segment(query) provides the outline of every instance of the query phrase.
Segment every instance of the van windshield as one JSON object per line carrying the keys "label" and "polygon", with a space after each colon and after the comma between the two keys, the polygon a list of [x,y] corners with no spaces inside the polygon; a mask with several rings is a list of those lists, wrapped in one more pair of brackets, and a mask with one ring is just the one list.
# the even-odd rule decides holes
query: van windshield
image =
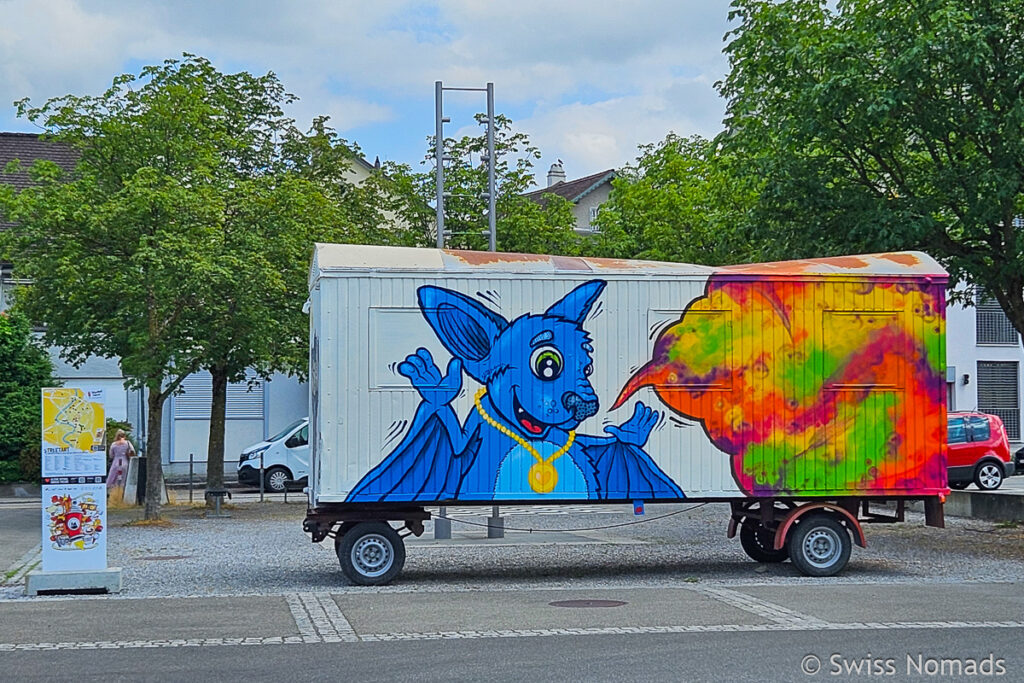
{"label": "van windshield", "polygon": [[296,428],[306,422],[306,418],[302,418],[292,423],[276,434],[267,438],[267,441],[274,442],[283,438]]}

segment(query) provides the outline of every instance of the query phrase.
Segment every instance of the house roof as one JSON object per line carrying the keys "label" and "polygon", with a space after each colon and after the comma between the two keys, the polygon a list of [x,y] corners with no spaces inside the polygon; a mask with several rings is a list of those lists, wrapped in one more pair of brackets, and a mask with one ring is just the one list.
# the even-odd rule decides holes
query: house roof
{"label": "house roof", "polygon": [[[65,144],[43,141],[40,134],[0,132],[0,184],[12,185],[19,191],[33,184],[28,171],[32,164],[38,160],[52,161],[65,171],[72,171],[78,157],[78,152]],[[21,162],[21,169],[14,173],[5,173],[6,164],[16,159]],[[5,230],[14,224],[0,220],[0,230]]]}
{"label": "house roof", "polygon": [[544,194],[554,194],[560,196],[575,204],[588,194],[616,177],[615,169],[611,169],[570,181],[563,181],[548,187],[522,195],[544,205]]}
{"label": "house roof", "polygon": [[[78,152],[66,144],[44,141],[38,133],[18,133],[0,132],[0,183],[11,185],[20,190],[32,184],[28,171],[31,164],[38,160],[52,161],[65,171],[72,171],[78,158]],[[22,162],[22,167],[17,173],[9,174],[4,172],[6,165],[15,158]]]}

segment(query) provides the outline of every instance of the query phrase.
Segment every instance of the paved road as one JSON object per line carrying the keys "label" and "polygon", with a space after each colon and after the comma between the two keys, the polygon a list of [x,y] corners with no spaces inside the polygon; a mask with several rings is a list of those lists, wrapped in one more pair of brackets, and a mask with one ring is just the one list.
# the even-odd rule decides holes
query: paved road
{"label": "paved road", "polygon": [[[721,511],[704,508],[643,524],[587,534],[554,530],[621,523],[612,513],[583,506],[510,519],[537,531],[511,533],[497,545],[472,526],[451,542],[413,541],[404,580],[376,590],[341,583],[332,549],[311,544],[298,530],[302,505],[256,504],[234,508],[230,519],[205,519],[183,510],[170,528],[122,526],[126,512],[112,517],[111,557],[125,566],[126,590],[121,596],[24,599],[12,587],[0,602],[0,680],[81,680],[500,680],[834,680],[835,667],[872,665],[891,678],[907,679],[909,655],[912,679],[939,679],[954,666],[1003,667],[1005,680],[1024,680],[1024,593],[1019,583],[1021,541],[1018,530],[973,521],[943,530],[924,529],[917,523],[872,529],[872,543],[842,577],[806,580],[786,565],[758,568],[721,538]],[[36,534],[37,511],[0,507],[0,547],[6,546],[14,528]],[[812,678],[801,671],[802,664],[821,668]]]}
{"label": "paved road", "polygon": [[5,570],[18,560],[26,553],[39,544],[41,535],[41,511],[38,499],[33,505],[21,505],[15,506],[0,504],[0,579]]}
{"label": "paved road", "polygon": [[[0,605],[0,643],[18,633],[30,640],[44,633],[50,639],[20,646],[0,644],[0,665],[11,681],[51,681],[60,672],[81,681],[245,680],[250,681],[376,680],[613,681],[659,680],[796,681],[846,679],[847,667],[897,680],[943,679],[972,665],[1006,680],[1024,679],[1024,624],[997,624],[998,617],[1021,616],[1024,604],[1020,598],[1006,599],[1007,585],[969,586],[928,586],[916,592],[905,586],[842,586],[843,590],[779,590],[773,586],[642,589],[587,594],[592,599],[614,599],[627,603],[618,607],[560,608],[549,603],[582,596],[569,591],[485,592],[475,595],[299,596],[263,600],[234,597],[221,604],[209,601],[62,600]],[[945,621],[950,600],[975,606],[971,613],[987,620],[957,624]],[[133,639],[120,642],[96,643],[101,632]],[[863,616],[926,621],[863,623]],[[52,646],[67,637],[87,640]],[[217,632],[220,643],[201,636]],[[146,640],[161,632],[164,640]]]}

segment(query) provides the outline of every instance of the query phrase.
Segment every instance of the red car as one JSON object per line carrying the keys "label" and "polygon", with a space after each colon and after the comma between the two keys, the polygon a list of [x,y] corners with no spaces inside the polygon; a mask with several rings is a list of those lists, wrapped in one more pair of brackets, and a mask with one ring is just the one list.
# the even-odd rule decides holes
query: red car
{"label": "red car", "polygon": [[952,489],[965,489],[972,481],[981,490],[994,490],[999,488],[1005,477],[1012,475],[1015,469],[1015,464],[1011,456],[1007,435],[1001,419],[997,416],[975,412],[952,412],[947,415],[948,433],[948,483]]}

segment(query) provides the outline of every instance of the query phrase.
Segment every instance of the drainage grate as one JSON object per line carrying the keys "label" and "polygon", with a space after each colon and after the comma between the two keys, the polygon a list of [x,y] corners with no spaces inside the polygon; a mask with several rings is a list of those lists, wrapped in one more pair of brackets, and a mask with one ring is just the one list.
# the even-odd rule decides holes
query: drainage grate
{"label": "drainage grate", "polygon": [[593,600],[575,600],[557,601],[549,603],[551,606],[573,608],[596,608],[617,607],[627,605],[625,601],[592,599]]}
{"label": "drainage grate", "polygon": [[171,555],[167,556],[152,556],[142,557],[138,559],[144,560],[151,561],[159,561],[178,560],[190,558],[192,556],[182,555]]}

